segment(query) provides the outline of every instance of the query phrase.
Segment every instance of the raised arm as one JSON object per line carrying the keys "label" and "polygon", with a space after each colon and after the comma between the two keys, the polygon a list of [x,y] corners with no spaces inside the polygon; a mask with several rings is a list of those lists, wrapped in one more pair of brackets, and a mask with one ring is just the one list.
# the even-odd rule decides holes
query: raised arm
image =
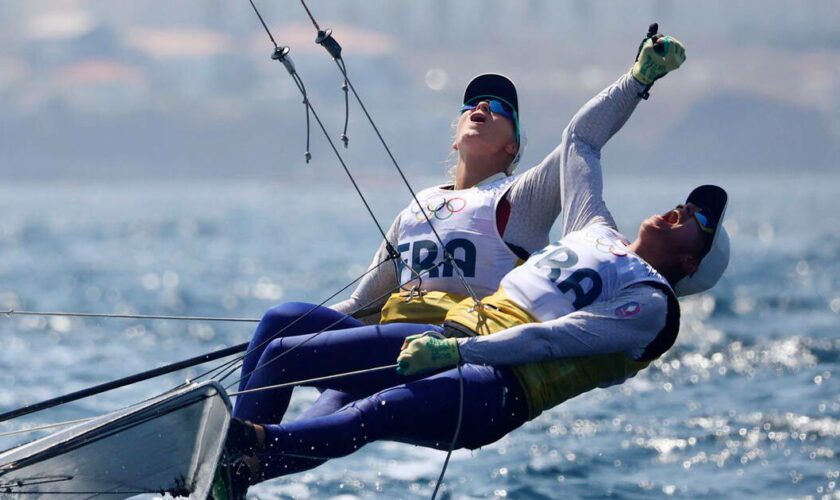
{"label": "raised arm", "polygon": [[646,87],[627,74],[616,82],[587,103],[574,117],[561,136],[561,144],[536,166],[523,173],[508,193],[511,209],[510,221],[504,235],[505,241],[526,249],[532,252],[548,244],[548,232],[559,214],[563,212],[564,233],[583,227],[599,216],[603,223],[614,224],[601,198],[600,149],[608,140],[627,120],[640,99],[639,95]]}
{"label": "raised arm", "polygon": [[560,175],[562,206],[562,235],[581,229],[597,221],[615,228],[615,223],[602,198],[603,186],[600,157],[602,148],[607,142],[628,120],[641,98],[639,94],[646,88],[629,74],[625,74],[584,105],[574,116],[564,132],[560,147],[554,152],[561,157],[562,164]]}
{"label": "raised arm", "polygon": [[588,102],[577,112],[564,132],[560,147],[553,154],[561,156],[562,235],[581,229],[596,221],[615,227],[614,221],[603,200],[603,182],[600,159],[602,147],[627,121],[638,103],[657,79],[678,68],[685,59],[685,49],[675,38],[656,35],[646,39],[641,46],[637,60],[629,73],[624,75]]}

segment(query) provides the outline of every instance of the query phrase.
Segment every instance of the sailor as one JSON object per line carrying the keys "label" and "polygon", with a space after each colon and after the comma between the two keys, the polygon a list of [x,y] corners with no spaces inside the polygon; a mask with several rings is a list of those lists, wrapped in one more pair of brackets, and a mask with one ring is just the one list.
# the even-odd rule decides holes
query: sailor
{"label": "sailor", "polygon": [[[275,356],[286,353],[281,368],[255,371],[248,386],[254,388],[341,373],[398,362],[397,372],[379,370],[319,383],[358,397],[355,401],[329,414],[280,423],[291,398],[291,387],[244,395],[238,402],[227,445],[229,453],[242,458],[231,464],[230,489],[242,495],[250,484],[314,467],[328,459],[348,455],[367,443],[383,439],[448,450],[463,406],[456,447],[473,449],[493,442],[542,412],[590,389],[621,383],[667,351],[675,341],[679,327],[679,296],[705,291],[717,283],[728,263],[729,241],[722,223],[728,202],[725,190],[708,184],[694,189],[683,203],[661,215],[654,215],[643,221],[632,244],[619,231],[602,198],[601,147],[620,129],[654,81],[680,66],[685,58],[684,46],[674,38],[657,35],[646,40],[632,70],[585,104],[565,129],[559,151],[563,197],[562,238],[531,256],[526,263],[505,275],[498,290],[478,304],[467,297],[447,313],[445,326],[400,324],[360,327],[345,331],[287,337],[271,343],[265,354]],[[270,397],[271,408],[258,404],[259,397]]]}
{"label": "sailor", "polygon": [[[519,175],[514,174],[525,147],[525,138],[521,130],[517,91],[512,81],[504,75],[489,73],[476,76],[466,87],[452,145],[457,157],[452,182],[422,190],[396,218],[375,255],[368,272],[348,299],[327,308],[299,302],[285,303],[268,310],[257,327],[244,360],[240,389],[245,387],[268,342],[274,338],[312,333],[327,328],[337,330],[364,325],[350,315],[362,309],[376,311],[370,318],[381,323],[403,322],[440,324],[450,308],[469,295],[479,299],[494,292],[505,274],[547,244],[549,231],[560,210],[560,150],[554,151],[538,165]],[[327,390],[311,411],[329,413],[353,399]]]}

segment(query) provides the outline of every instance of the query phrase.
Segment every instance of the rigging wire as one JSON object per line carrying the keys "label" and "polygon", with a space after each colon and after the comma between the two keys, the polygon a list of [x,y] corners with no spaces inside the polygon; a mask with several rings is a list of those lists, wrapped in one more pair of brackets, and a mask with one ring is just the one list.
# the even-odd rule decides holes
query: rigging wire
{"label": "rigging wire", "polygon": [[431,496],[431,500],[435,500],[437,496],[439,489],[442,484],[446,471],[456,444],[460,434],[463,418],[464,394],[464,381],[461,367],[461,363],[457,365],[459,380],[459,397],[458,416],[452,440],[438,478],[435,487]]}
{"label": "rigging wire", "polygon": [[385,365],[336,374],[283,383],[238,391],[230,392],[226,393],[230,396],[235,396],[295,386],[302,385],[309,383],[330,380],[344,377],[389,369],[394,369],[399,365],[395,363],[393,364]]}
{"label": "rigging wire", "polygon": [[[341,138],[347,148],[348,141],[346,134],[349,112],[348,89],[352,91],[356,99],[413,198],[423,214],[428,225],[443,249],[445,257],[443,261],[425,272],[446,262],[455,269],[463,285],[476,304],[480,306],[480,301],[455,260],[444,244],[428,215],[422,208],[414,190],[411,186],[348,76],[346,64],[340,56],[340,47],[331,36],[331,29],[325,32],[321,30],[305,2],[300,1],[319,33],[319,43],[329,49],[330,39],[339,52],[334,59],[345,80],[342,89],[345,94],[345,127]],[[249,0],[253,8],[275,48],[272,58],[283,63],[302,95],[307,114],[307,142],[306,161],[311,158],[309,151],[309,114],[312,114],[384,240],[390,256],[368,271],[370,272],[386,261],[399,259],[399,255],[388,240],[387,236],[352,174],[334,144],[308,98],[304,84],[288,56],[289,49],[278,45],[253,1]],[[142,319],[223,321],[238,322],[258,322],[258,319],[247,318],[125,314],[20,311],[10,309],[4,312],[7,316],[16,315],[64,316]],[[432,497],[436,496],[444,475],[461,426],[463,414],[463,379],[459,365],[460,395],[458,420],[452,443]],[[373,371],[395,368],[397,364],[384,366],[279,385],[281,386],[295,385]],[[270,364],[327,329],[310,336],[307,340],[269,361]],[[39,427],[42,429],[81,422],[89,419],[82,419]],[[262,388],[230,393],[234,395],[272,389],[280,386],[270,386]],[[328,298],[322,305],[357,281],[360,277]],[[421,273],[407,265],[419,279]],[[199,376],[200,377],[219,369],[218,367]],[[26,430],[31,432],[38,429],[31,428]],[[12,434],[5,433],[0,436]]]}
{"label": "rigging wire", "polygon": [[107,313],[73,312],[55,311],[36,311],[8,309],[0,313],[9,316],[15,315],[26,316],[48,316],[101,318],[167,320],[194,321],[231,322],[257,323],[261,320],[258,318],[234,317],[196,316],[162,315]]}
{"label": "rigging wire", "polygon": [[[226,389],[231,387],[263,367],[276,361],[296,349],[302,346],[324,332],[329,331],[343,320],[338,320],[316,332],[311,332],[309,337],[297,345],[266,362],[259,365],[249,372],[241,374],[240,378],[228,385]],[[242,366],[242,362],[247,353],[242,355],[223,364],[219,367],[227,367],[218,371],[220,373],[224,372],[224,375],[219,375],[218,381],[222,382],[238,370]],[[249,353],[256,350],[275,339],[301,319],[314,311],[317,307],[311,309],[269,337],[253,348],[249,349]],[[404,286],[407,282],[403,283],[399,283],[360,307],[361,311],[367,310],[371,305],[375,304]],[[438,263],[427,269],[417,272],[418,278],[442,264]],[[207,372],[216,371],[215,369]]]}
{"label": "rigging wire", "polygon": [[[275,333],[270,337],[259,344],[249,349],[245,354],[241,355],[199,375],[187,380],[183,383],[169,390],[176,390],[181,387],[197,382],[198,380],[215,372],[227,372],[218,379],[219,383],[223,381],[241,367],[241,362],[244,358],[246,354],[255,350],[279,336],[287,329],[321,306],[314,306],[313,308],[297,318],[287,326]],[[299,344],[273,358],[265,363],[256,367],[248,373],[244,373],[241,377],[225,387],[227,389],[236,384],[244,378],[251,375],[261,368],[278,360],[287,354],[302,346],[324,332],[328,331],[342,320],[338,320],[317,332],[313,332],[310,337],[306,339]],[[85,422],[95,417],[79,419],[32,427],[1,433],[0,438],[13,435],[27,433],[55,427],[61,427]],[[396,368],[396,364],[344,373],[325,377],[324,380],[342,377],[370,371],[382,370],[386,368]],[[398,284],[383,294],[373,299],[368,303],[359,308],[363,310],[369,305],[377,302],[402,286],[402,284]],[[275,388],[279,388],[281,386],[272,386],[227,393],[231,396]],[[314,381],[313,379],[298,381],[281,384],[283,387],[301,384]],[[36,411],[47,409],[72,400],[68,400],[54,405],[40,407]],[[429,272],[440,264],[423,271],[424,274]],[[34,412],[33,411],[20,414],[11,417],[13,418]],[[107,390],[111,390],[121,386],[114,386]],[[332,299],[328,297],[322,304]],[[9,419],[4,418],[0,418],[1,422]],[[380,265],[386,261],[381,261]],[[138,376],[133,376],[130,378],[135,378]],[[160,375],[167,373],[161,372]],[[15,411],[9,413],[15,413]]]}
{"label": "rigging wire", "polygon": [[[8,309],[0,312],[8,317],[15,315],[26,316],[71,317],[122,319],[165,320],[193,321],[226,322],[260,323],[261,318],[234,317],[202,316],[167,315],[147,314],[100,313],[67,311],[40,311]],[[343,292],[379,267],[394,257],[390,257],[376,264],[322,301],[319,305],[323,305]],[[353,313],[362,317],[367,316],[362,309]]]}
{"label": "rigging wire", "polygon": [[402,169],[367,109],[349,77],[345,62],[341,55],[341,46],[332,36],[332,29],[322,30],[304,0],[299,0],[318,33],[316,43],[323,46],[333,58],[343,77],[346,85],[351,91],[402,180],[424,217],[429,227],[443,250],[444,258],[455,269],[460,281],[474,302],[477,309],[481,308],[481,301],[467,281],[462,269],[458,265],[451,253],[446,247],[428,215],[420,203],[415,191],[407,179]]}
{"label": "rigging wire", "polygon": [[[333,38],[331,30],[322,30],[304,0],[299,0],[318,33],[316,42],[324,47],[333,58],[344,78],[344,86],[349,87],[400,176],[425,219],[428,226],[441,246],[444,256],[443,262],[448,262],[455,270],[460,281],[474,302],[474,308],[480,316],[483,310],[481,301],[466,279],[465,275],[446,246],[420,202],[415,192],[372,118],[358,93],[349,78],[345,62],[341,56],[341,48],[337,41]],[[443,480],[446,470],[459,435],[463,414],[463,395],[464,385],[463,376],[459,363],[458,369],[460,394],[458,420],[453,438],[442,469],[431,498],[435,499]],[[253,0],[248,0],[253,4]]]}
{"label": "rigging wire", "polygon": [[[202,373],[193,378],[193,380],[198,380],[221,368],[220,372],[226,370],[225,365],[233,365],[243,360],[249,354],[262,347],[279,336],[293,326],[333,299],[369,274],[376,270],[386,262],[393,259],[393,255],[372,266],[362,274],[343,287],[332,294],[318,304],[314,306],[272,335],[255,346],[249,346],[245,352],[233,359],[217,367]],[[375,300],[365,304],[356,311],[349,315],[352,316],[365,309],[381,298]],[[230,375],[228,373],[225,378]]]}
{"label": "rigging wire", "polygon": [[[138,382],[211,361],[247,350],[249,346],[247,342],[239,345],[215,351],[139,373],[70,393],[64,394],[57,397],[17,408],[0,414],[0,422],[6,421],[37,412],[106,392]],[[241,359],[232,362],[224,363],[220,366],[213,368],[177,386],[173,390],[189,384],[214,372],[231,367]],[[370,304],[365,304],[359,309],[363,310]],[[371,301],[372,302],[382,299],[384,295]],[[234,371],[231,371],[225,375],[226,379]],[[323,304],[331,299],[327,298]],[[385,262],[381,260],[380,265]],[[285,330],[281,330],[277,335]]]}
{"label": "rigging wire", "polygon": [[[227,392],[227,396],[235,396],[260,392],[305,384],[315,382],[328,380],[389,369],[394,369],[399,365],[392,364],[346,372],[325,376],[295,381],[232,392]],[[0,433],[0,438],[36,432],[44,430],[69,426],[90,421],[98,417],[88,417],[84,418],[64,421],[28,427]]]}
{"label": "rigging wire", "polygon": [[31,433],[47,429],[64,427],[89,421],[97,417],[88,417],[84,418],[71,420],[23,428],[11,431],[8,431],[0,433],[0,438],[21,434]]}
{"label": "rigging wire", "polygon": [[[71,393],[65,394],[51,399],[28,405],[6,412],[0,413],[0,422],[9,420],[64,404],[146,380],[225,357],[247,350],[249,346],[247,342],[239,345],[215,351],[136,374]],[[390,259],[389,257],[369,269],[327,298],[318,306],[314,306],[306,315],[329,301]],[[175,388],[182,387],[218,370],[221,367],[214,367],[183,383]],[[367,304],[359,308],[364,310]],[[222,367],[228,364],[229,363],[223,363]]]}
{"label": "rigging wire", "polygon": [[[384,230],[359,186],[311,103],[308,99],[304,83],[289,56],[290,48],[278,45],[253,0],[248,0],[275,48],[272,58],[282,63],[304,97],[304,103],[312,114],[342,167],[360,198],[381,235],[388,251],[389,255],[395,259],[399,259],[399,254],[390,242]],[[319,43],[330,49],[332,54],[336,54],[340,57],[340,47],[331,36],[331,30],[323,31],[319,29],[318,38]],[[453,260],[449,263],[457,269],[460,277],[467,288],[468,292],[478,301],[473,291],[466,282],[460,269]],[[424,213],[428,223],[437,236],[439,242],[444,246],[440,237],[432,225],[428,215]],[[406,265],[418,278],[420,273],[411,266]],[[308,8],[304,5],[313,23],[319,28]],[[229,387],[238,382],[247,375],[243,375],[239,380],[233,382]],[[352,89],[352,85],[348,79],[347,84]],[[322,330],[308,340],[326,330]],[[280,355],[291,352],[291,349]],[[305,343],[300,343],[297,348]],[[354,95],[358,96],[354,89]],[[273,362],[274,359],[265,364]]]}
{"label": "rigging wire", "polygon": [[[226,390],[239,382],[245,378],[273,363],[309,342],[338,324],[344,319],[342,318],[331,323],[317,332],[314,332],[309,336],[298,344],[283,352],[271,359],[261,363],[248,373],[244,373],[236,380],[224,387]],[[363,308],[378,302],[392,293],[397,289],[401,288],[402,283],[392,287],[384,293],[373,299],[363,306]],[[277,336],[279,333],[259,344],[263,345]],[[424,274],[439,266],[437,265],[423,271]]]}
{"label": "rigging wire", "polygon": [[[275,40],[262,16],[253,1],[254,0],[249,0],[255,12],[275,49],[272,59],[282,60],[289,51],[288,47],[280,47]],[[305,91],[302,91],[303,95],[303,102],[306,112],[306,142],[305,159],[306,163],[309,163],[311,159],[310,146],[310,119],[309,114],[311,109],[309,105],[308,99]]]}

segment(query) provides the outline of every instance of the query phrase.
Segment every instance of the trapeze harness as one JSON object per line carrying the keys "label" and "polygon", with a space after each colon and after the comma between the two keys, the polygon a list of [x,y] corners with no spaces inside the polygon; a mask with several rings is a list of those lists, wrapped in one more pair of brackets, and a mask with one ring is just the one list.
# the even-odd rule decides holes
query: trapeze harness
{"label": "trapeze harness", "polygon": [[633,376],[673,345],[679,328],[679,306],[675,295],[665,278],[639,257],[626,249],[627,242],[619,232],[605,225],[591,225],[585,229],[567,234],[564,238],[533,255],[526,263],[510,272],[502,281],[498,292],[482,300],[481,307],[475,307],[471,298],[465,299],[447,314],[445,325],[446,336],[489,335],[517,325],[553,320],[599,301],[610,301],[623,289],[643,282],[662,291],[668,296],[668,314],[665,327],[645,349],[640,359],[632,359],[622,353],[549,360],[514,367],[514,372],[528,399],[529,418],[533,419],[543,411],[594,388],[615,385]]}

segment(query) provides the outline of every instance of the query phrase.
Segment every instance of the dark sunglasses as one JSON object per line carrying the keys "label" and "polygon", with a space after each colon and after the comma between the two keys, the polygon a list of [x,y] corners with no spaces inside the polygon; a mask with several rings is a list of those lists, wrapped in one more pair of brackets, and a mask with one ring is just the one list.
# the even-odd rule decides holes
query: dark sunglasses
{"label": "dark sunglasses", "polygon": [[[514,125],[517,143],[519,143],[520,132],[517,112],[507,103],[491,96],[483,96],[473,99],[472,103],[466,103],[462,105],[460,112],[461,113],[468,111],[474,111],[480,102],[487,102],[491,113],[497,114],[506,118],[512,121]],[[482,97],[488,97],[485,99]]]}
{"label": "dark sunglasses", "polygon": [[693,216],[698,223],[701,230],[702,231],[709,234],[714,234],[715,230],[713,226],[710,222],[710,217],[704,213],[700,210],[696,210],[693,215]]}
{"label": "dark sunglasses", "polygon": [[471,111],[475,110],[480,102],[486,102],[489,104],[489,108],[491,112],[505,117],[515,122],[515,115],[513,110],[506,104],[501,101],[493,99],[490,99],[485,101],[477,101],[472,104],[463,104],[460,111],[462,113],[466,111]]}

